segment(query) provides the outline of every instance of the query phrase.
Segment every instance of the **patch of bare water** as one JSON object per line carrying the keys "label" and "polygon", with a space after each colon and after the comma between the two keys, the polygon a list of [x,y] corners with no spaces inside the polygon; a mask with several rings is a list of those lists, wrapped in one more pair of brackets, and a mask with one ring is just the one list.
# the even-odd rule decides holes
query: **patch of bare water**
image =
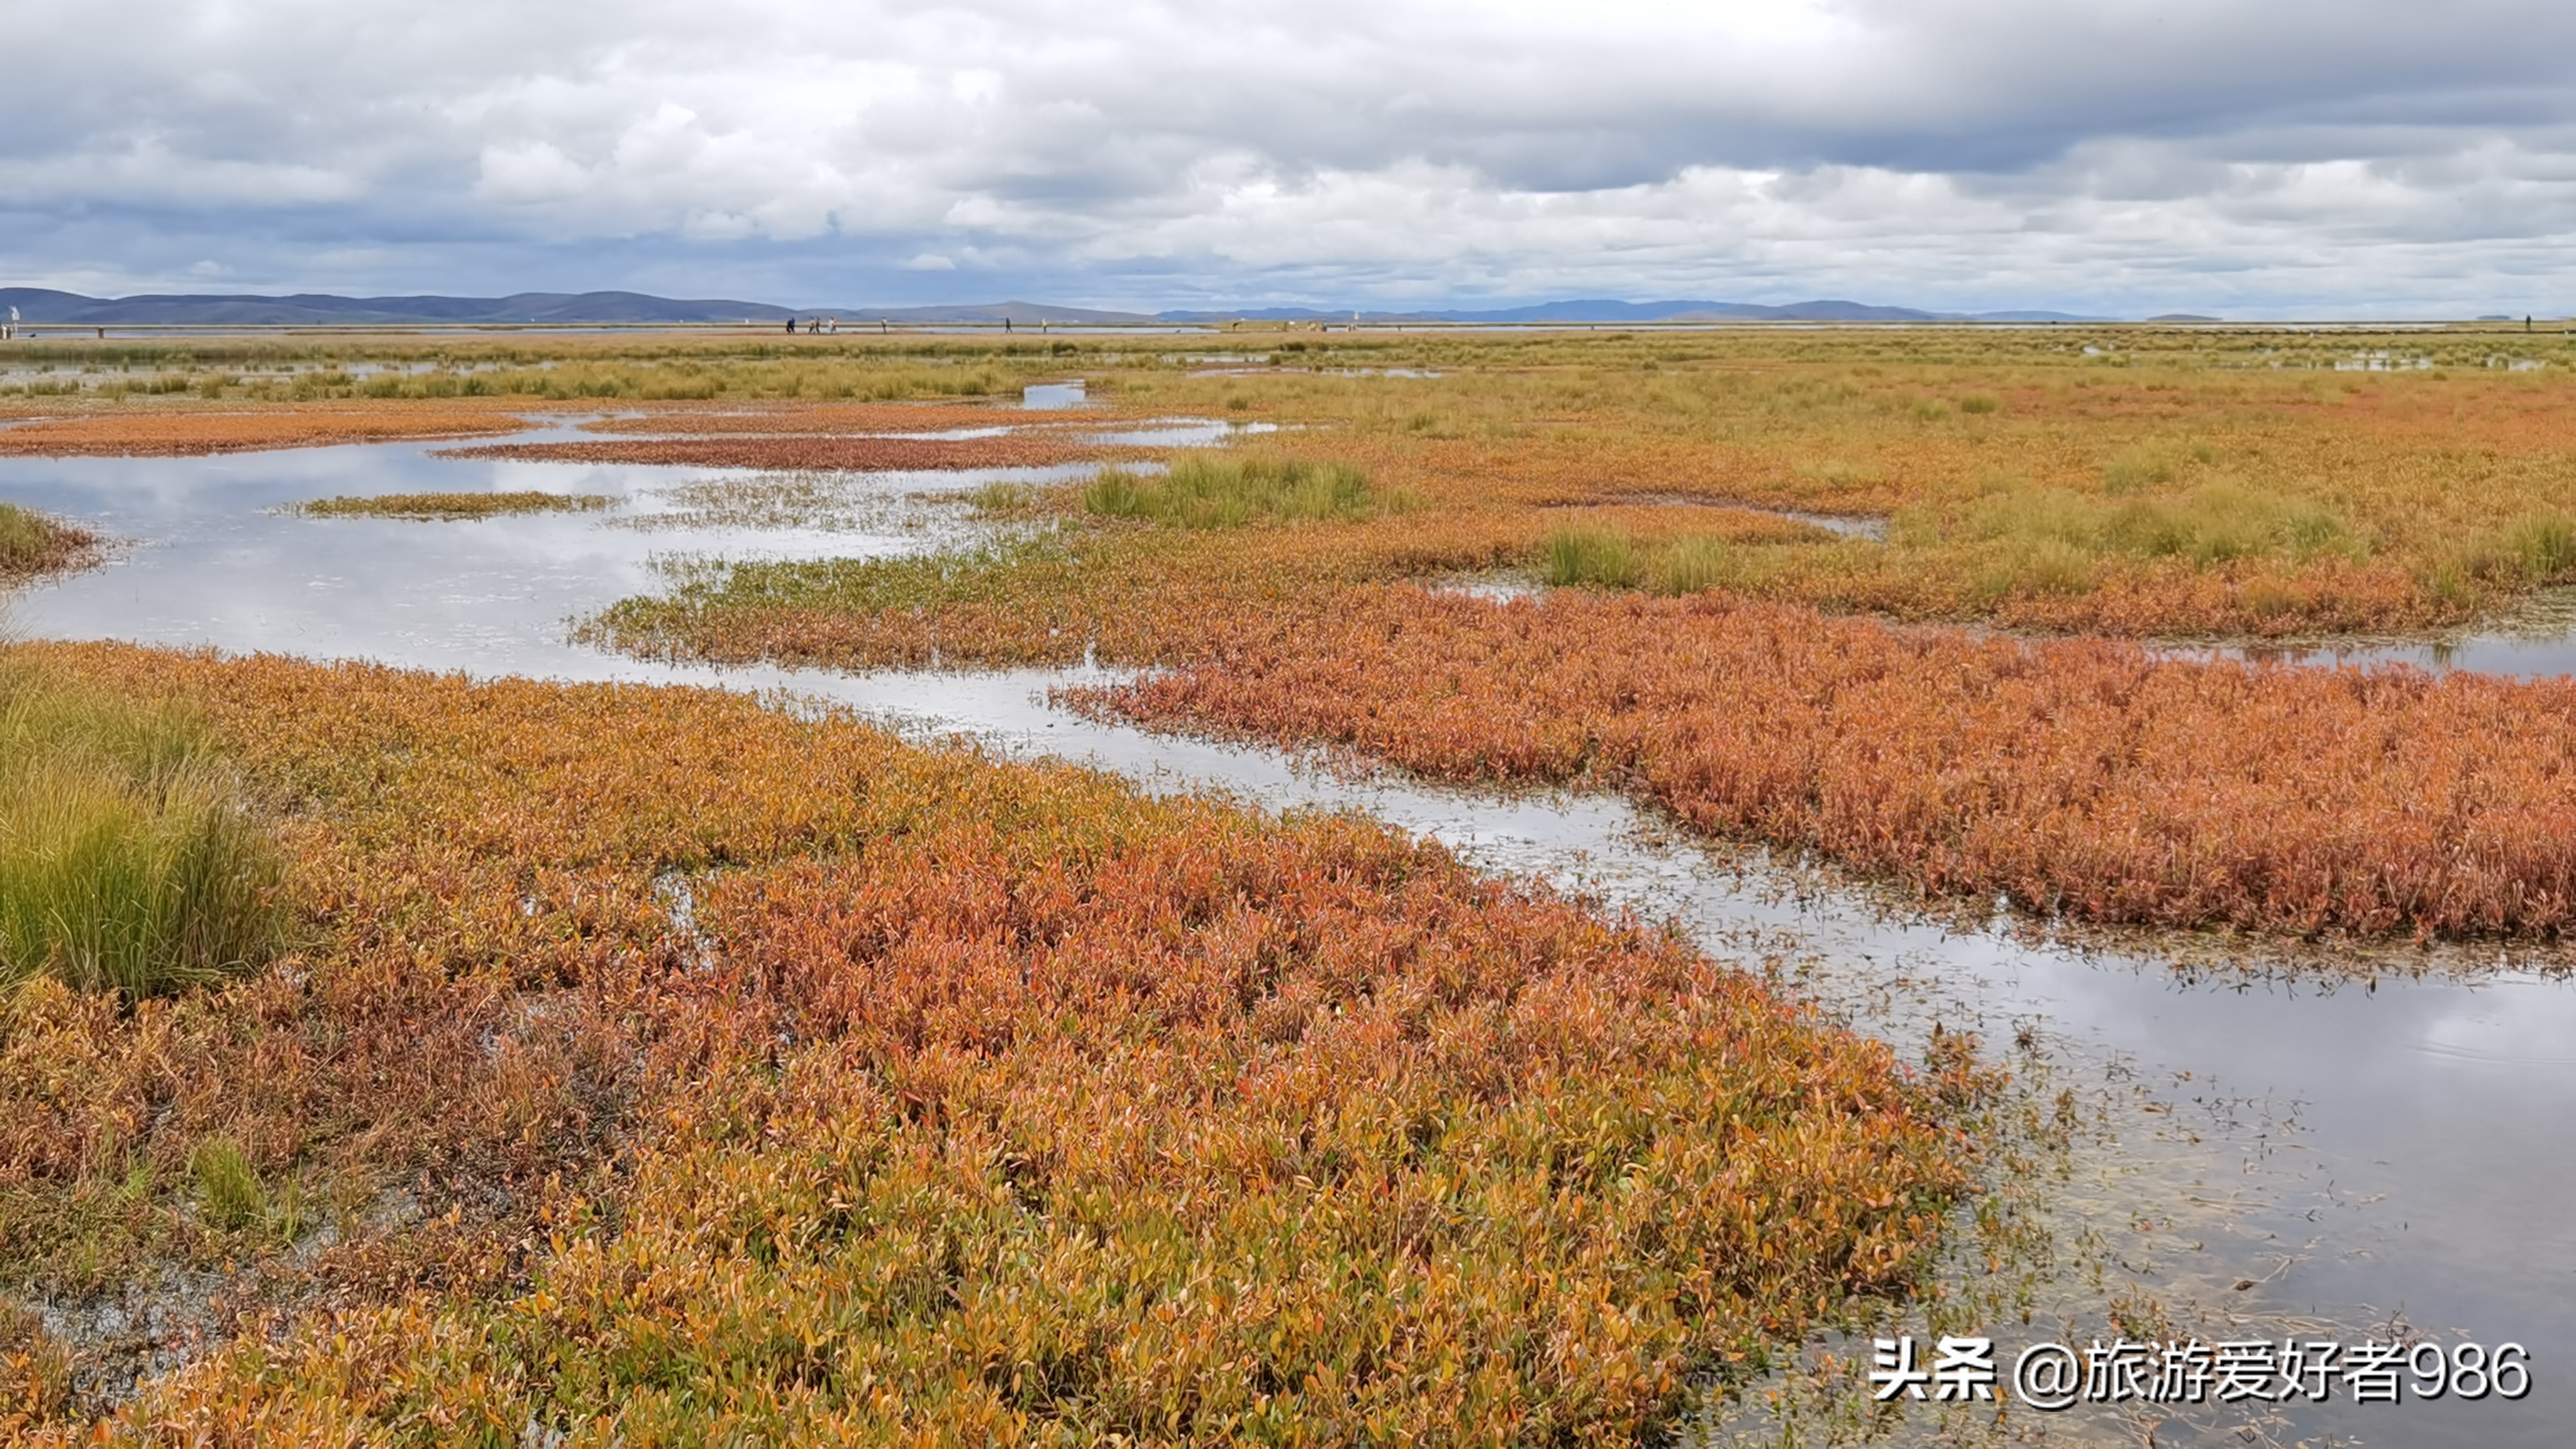
{"label": "patch of bare water", "polygon": [[1614,506],[1718,509],[1772,517],[1813,526],[1843,536],[1884,543],[1889,536],[1890,520],[1882,515],[1834,514],[1779,508],[1694,494],[1658,492],[1612,494],[1548,507],[1572,509]]}
{"label": "patch of bare water", "polygon": [[1065,383],[1027,385],[1023,389],[1022,407],[1027,410],[1065,410],[1089,406],[1084,382],[1077,380]]}
{"label": "patch of bare water", "polygon": [[1473,598],[1496,604],[1506,603],[1520,599],[1541,597],[1546,591],[1545,586],[1529,578],[1506,574],[1489,574],[1439,581],[1426,585],[1426,591],[1436,595]]}
{"label": "patch of bare water", "polygon": [[2187,658],[2225,658],[2306,666],[2368,668],[2402,664],[2432,672],[2461,672],[2530,679],[2576,677],[2576,589],[2558,588],[2541,591],[2506,618],[2478,631],[2438,640],[2329,640],[2203,645],[2161,645],[2156,652]]}
{"label": "patch of bare water", "polygon": [[1260,422],[1236,423],[1196,418],[1176,417],[1148,420],[1135,427],[1083,435],[1088,442],[1106,446],[1165,447],[1201,447],[1218,446],[1235,437],[1260,435],[1280,431],[1277,424]]}
{"label": "patch of bare water", "polygon": [[[12,605],[13,624],[31,637],[108,638],[392,662],[487,673],[584,671],[566,627],[619,598],[663,586],[657,561],[675,554],[771,559],[901,555],[930,551],[963,535],[962,494],[992,482],[1052,482],[1081,470],[1012,468],[919,473],[784,475],[735,470],[435,457],[439,443],[319,448],[192,458],[25,458],[0,461],[0,495],[130,541],[102,567],[25,589]],[[607,513],[542,513],[466,522],[300,517],[278,509],[318,497],[402,492],[522,490],[607,496],[618,501]],[[567,419],[535,437],[557,436],[573,425]]]}

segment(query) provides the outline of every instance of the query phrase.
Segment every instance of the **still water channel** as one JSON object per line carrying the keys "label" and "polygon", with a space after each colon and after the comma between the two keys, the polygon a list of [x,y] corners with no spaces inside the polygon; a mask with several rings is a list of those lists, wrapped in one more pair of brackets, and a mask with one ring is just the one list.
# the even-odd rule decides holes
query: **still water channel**
{"label": "still water channel", "polygon": [[[1961,925],[1893,911],[1827,878],[1677,839],[1626,801],[1462,791],[1312,769],[1284,755],[1093,723],[1047,704],[1052,687],[1112,682],[1105,671],[875,674],[680,667],[610,655],[569,642],[569,625],[619,598],[663,587],[667,559],[890,555],[931,549],[971,531],[955,498],[985,482],[1064,476],[1028,469],[842,477],[834,506],[751,517],[693,506],[691,489],[751,476],[713,470],[436,458],[436,445],[368,445],[201,458],[0,459],[0,498],[75,517],[126,542],[106,566],[21,593],[9,610],[18,634],[354,658],[474,674],[773,688],[854,708],[924,735],[972,734],[996,752],[1086,760],[1158,790],[1217,789],[1264,806],[1350,808],[1446,842],[1486,869],[1543,876],[1688,930],[1717,955],[1758,966],[1910,1053],[1931,1023],[1975,1031],[2036,1101],[2064,1092],[2081,1127],[2028,1188],[2048,1238],[2023,1261],[1991,1269],[1963,1248],[1947,1278],[1961,1296],[1998,1292],[2027,1306],[1977,1321],[2009,1357],[2028,1342],[2114,1336],[2113,1312],[2148,1307],[2201,1338],[2386,1338],[2392,1327],[2529,1349],[2533,1388],[2521,1402],[2302,1405],[2268,1414],[2082,1407],[2051,1418],[1907,1414],[1898,1439],[2037,1434],[2072,1442],[2564,1445],[2576,1431],[2576,1152],[2576,983],[2518,972],[2344,979],[2177,971],[2155,955],[2053,945],[2006,921]],[[606,514],[542,514],[458,523],[306,518],[275,510],[324,495],[486,490],[608,494],[621,502]],[[2552,674],[2576,667],[2576,645],[2522,643],[2503,653],[2455,648],[2449,665]],[[1695,1436],[1777,1435],[1763,1413],[1715,1404]],[[1184,419],[1148,431],[1176,443],[1221,440],[1225,425]],[[1867,1358],[1866,1340],[1819,1347]]]}

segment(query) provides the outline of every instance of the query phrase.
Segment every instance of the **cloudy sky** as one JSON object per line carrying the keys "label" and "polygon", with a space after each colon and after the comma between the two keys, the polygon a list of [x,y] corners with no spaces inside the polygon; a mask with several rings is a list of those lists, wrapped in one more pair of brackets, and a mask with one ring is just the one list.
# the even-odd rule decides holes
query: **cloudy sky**
{"label": "cloudy sky", "polygon": [[911,4],[848,0],[443,0],[427,6],[328,0],[18,0],[0,21],[0,282],[84,290],[495,292],[613,287],[810,305],[1001,299],[1158,308],[1220,302],[1461,303],[1580,296],[1788,301],[1823,296],[1943,308],[2399,316],[2576,311],[2576,14],[2567,0],[1700,0],[1696,3],[1356,0]]}

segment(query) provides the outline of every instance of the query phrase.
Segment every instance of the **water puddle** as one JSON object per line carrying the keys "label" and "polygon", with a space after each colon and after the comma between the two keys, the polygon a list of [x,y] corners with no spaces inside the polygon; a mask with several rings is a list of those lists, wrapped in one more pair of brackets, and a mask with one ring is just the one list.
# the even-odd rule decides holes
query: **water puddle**
{"label": "water puddle", "polygon": [[1436,595],[1472,598],[1499,604],[1521,599],[1543,597],[1546,587],[1526,578],[1496,575],[1447,580],[1426,585],[1426,591]]}
{"label": "water puddle", "polygon": [[[2324,982],[2192,976],[2160,960],[2040,942],[2007,920],[1971,928],[1882,911],[1873,897],[1763,859],[1676,839],[1649,814],[1617,798],[1508,796],[1319,771],[1285,755],[1097,723],[1048,706],[1049,689],[1115,681],[1101,670],[855,675],[761,667],[719,671],[607,655],[568,642],[567,622],[662,583],[654,562],[678,551],[731,558],[889,555],[933,546],[939,530],[846,521],[852,498],[875,499],[900,520],[910,498],[1043,471],[840,476],[819,504],[783,485],[776,511],[710,512],[687,491],[754,476],[719,470],[433,458],[434,444],[323,448],[207,458],[0,459],[0,497],[77,518],[135,542],[111,565],[22,592],[9,611],[21,635],[264,650],[464,672],[768,689],[866,712],[921,736],[972,735],[998,754],[1063,757],[1113,770],[1156,791],[1215,789],[1263,806],[1352,809],[1446,842],[1484,869],[1541,876],[1682,928],[1721,957],[1748,962],[1911,1054],[1934,1023],[1975,1032],[2034,1089],[2065,1090],[2086,1125],[2035,1202],[2053,1237],[2018,1300],[2033,1319],[1990,1317],[1979,1326],[2008,1348],[2066,1334],[2112,1336],[2112,1314],[2142,1303],[2204,1337],[2384,1337],[2392,1323],[2531,1349],[2536,1389],[2521,1403],[2301,1406],[2258,1428],[2281,1442],[2556,1445],[2576,1341],[2576,1156],[2549,1146],[2576,1111],[2576,984],[2524,975]],[[484,489],[611,494],[624,504],[609,515],[531,515],[460,524],[300,518],[265,510],[327,495]],[[2045,1423],[2052,1439],[2141,1443],[2135,1418],[2081,1409]],[[2237,1419],[2166,1424],[2155,1443],[2236,1442]],[[1715,1412],[1701,1431],[1716,1440],[1745,1428],[1740,1413]],[[1945,1278],[1973,1290],[1983,1269],[1955,1263]],[[1929,1438],[1935,1419],[1917,1411],[1902,1437]]]}
{"label": "water puddle", "polygon": [[2402,665],[2433,672],[2465,672],[2511,678],[2536,679],[2576,676],[2576,588],[2554,587],[2539,590],[2507,615],[2480,631],[2444,640],[2335,640],[2219,645],[2155,645],[2153,651],[2173,657],[2214,658],[2308,666],[2365,668]]}
{"label": "water puddle", "polygon": [[1883,517],[1826,514],[1798,510],[1753,508],[1746,510],[1818,527],[1837,534],[1882,543],[1888,539],[1890,521]]}
{"label": "water puddle", "polygon": [[2253,645],[2202,651],[2178,650],[2170,652],[2309,665],[2367,667],[2403,664],[2434,672],[2463,672],[2529,679],[2576,676],[2576,636],[2540,637],[2497,634],[2475,635],[2444,643],[2404,642],[2304,647]]}
{"label": "water puddle", "polygon": [[[737,470],[437,457],[437,443],[316,448],[212,457],[13,459],[0,463],[0,496],[79,521],[130,544],[105,566],[22,591],[9,608],[12,626],[32,637],[108,638],[390,662],[485,673],[580,671],[580,652],[563,642],[567,624],[624,596],[662,587],[659,561],[677,554],[753,559],[888,556],[930,551],[961,536],[962,509],[923,502],[997,482],[1048,482],[1081,475],[1080,467],[990,469],[860,475],[769,475]],[[607,513],[535,513],[466,523],[301,517],[277,511],[310,498],[404,492],[520,490],[609,496],[619,505]]]}
{"label": "water puddle", "polygon": [[1772,507],[1693,494],[1669,493],[1621,493],[1590,498],[1577,502],[1545,505],[1550,508],[1581,509],[1612,507],[1659,507],[1720,510],[1777,518],[1817,527],[1839,535],[1884,543],[1887,539],[1891,521],[1884,516],[1835,514]]}
{"label": "water puddle", "polygon": [[1067,410],[1088,406],[1085,383],[1081,381],[1063,383],[1026,385],[1023,390],[1022,409],[1035,411]]}
{"label": "water puddle", "polygon": [[1178,417],[1147,420],[1135,428],[1084,434],[1084,440],[1094,445],[1156,448],[1220,446],[1235,437],[1261,435],[1280,431],[1278,424],[1262,422],[1233,423],[1209,419]]}

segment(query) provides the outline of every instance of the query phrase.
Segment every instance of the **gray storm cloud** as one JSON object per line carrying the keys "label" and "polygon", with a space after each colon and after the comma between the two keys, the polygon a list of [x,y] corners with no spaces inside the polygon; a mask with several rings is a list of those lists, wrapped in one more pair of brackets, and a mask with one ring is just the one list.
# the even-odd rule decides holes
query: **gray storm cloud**
{"label": "gray storm cloud", "polygon": [[15,280],[102,290],[282,286],[457,290],[616,285],[838,300],[1021,293],[1129,304],[1261,296],[1388,300],[1550,295],[1868,296],[1931,305],[2195,306],[2395,312],[2576,305],[2562,251],[2576,224],[2576,6],[2527,3],[2198,3],[1434,4],[508,4],[461,0],[430,7],[137,2],[104,13],[59,5],[12,12],[0,109],[0,256]]}

